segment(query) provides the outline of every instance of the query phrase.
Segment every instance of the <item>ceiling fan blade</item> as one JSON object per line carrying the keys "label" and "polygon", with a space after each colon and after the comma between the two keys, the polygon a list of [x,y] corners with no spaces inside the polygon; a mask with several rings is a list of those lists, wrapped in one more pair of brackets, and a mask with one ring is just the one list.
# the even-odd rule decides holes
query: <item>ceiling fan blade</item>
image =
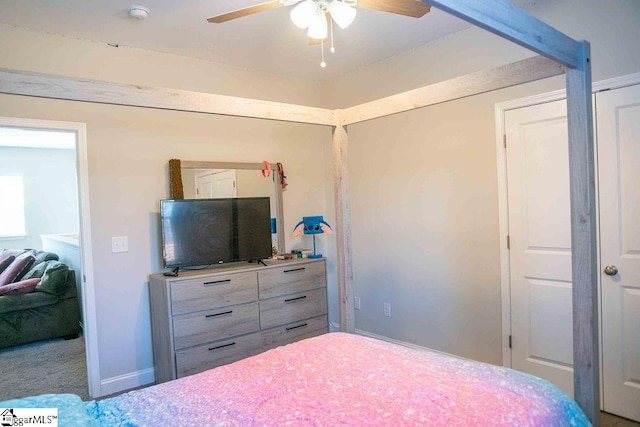
{"label": "ceiling fan blade", "polygon": [[215,16],[207,19],[208,23],[220,23],[235,19],[257,13],[284,6],[278,0],[274,0],[241,9],[227,13]]}
{"label": "ceiling fan blade", "polygon": [[430,11],[430,5],[426,4],[419,0],[357,0],[357,7],[392,13],[411,17],[420,18]]}

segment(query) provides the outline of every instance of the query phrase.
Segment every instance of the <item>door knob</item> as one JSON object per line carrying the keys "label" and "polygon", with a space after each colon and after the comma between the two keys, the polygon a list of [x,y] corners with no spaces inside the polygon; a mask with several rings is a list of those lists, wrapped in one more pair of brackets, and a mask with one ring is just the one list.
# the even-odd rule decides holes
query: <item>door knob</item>
{"label": "door knob", "polygon": [[613,276],[617,275],[618,272],[618,268],[614,265],[607,265],[604,270],[605,274],[610,275],[608,276]]}

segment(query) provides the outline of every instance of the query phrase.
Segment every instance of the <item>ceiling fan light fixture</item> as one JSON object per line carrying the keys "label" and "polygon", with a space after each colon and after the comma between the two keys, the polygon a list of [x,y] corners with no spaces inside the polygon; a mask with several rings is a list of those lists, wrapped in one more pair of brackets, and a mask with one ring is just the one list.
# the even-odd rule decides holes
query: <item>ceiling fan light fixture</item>
{"label": "ceiling fan light fixture", "polygon": [[356,9],[340,0],[333,0],[328,4],[327,8],[332,18],[341,29],[346,29],[354,20],[356,16]]}
{"label": "ceiling fan light fixture", "polygon": [[324,11],[318,7],[309,26],[307,35],[311,38],[316,39],[322,40],[328,37],[328,30],[327,19]]}
{"label": "ceiling fan light fixture", "polygon": [[319,9],[316,3],[312,0],[306,0],[293,8],[290,13],[290,17],[293,23],[298,27],[302,29],[309,28],[313,21],[316,13]]}

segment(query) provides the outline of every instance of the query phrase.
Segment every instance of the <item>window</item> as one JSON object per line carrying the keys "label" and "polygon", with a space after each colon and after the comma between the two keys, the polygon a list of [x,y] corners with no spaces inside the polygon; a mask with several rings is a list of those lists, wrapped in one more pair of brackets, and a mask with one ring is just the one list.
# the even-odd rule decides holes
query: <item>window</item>
{"label": "window", "polygon": [[26,236],[24,205],[24,192],[23,177],[19,175],[0,176],[0,238]]}

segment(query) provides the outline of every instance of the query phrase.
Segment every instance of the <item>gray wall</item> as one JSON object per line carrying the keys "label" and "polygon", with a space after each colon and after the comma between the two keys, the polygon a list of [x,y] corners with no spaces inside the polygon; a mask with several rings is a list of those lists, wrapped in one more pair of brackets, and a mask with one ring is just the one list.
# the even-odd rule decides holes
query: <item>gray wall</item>
{"label": "gray wall", "polygon": [[[501,311],[496,144],[494,106],[498,102],[564,88],[564,77],[534,83],[349,126],[349,174],[351,186],[355,296],[361,297],[362,309],[356,312],[356,328],[370,332],[486,362],[501,364]],[[477,28],[472,28],[413,51],[357,71],[327,83],[327,103],[335,107],[348,106],[532,56],[530,52]],[[594,79],[603,79],[640,71],[640,30],[640,2],[633,0],[600,1],[594,0],[537,1],[530,12],[576,39],[588,39],[592,44]],[[383,302],[392,303],[392,317],[383,317]]]}
{"label": "gray wall", "polygon": [[78,233],[79,227],[78,200],[76,174],[76,159],[75,150],[30,148],[0,147],[0,175],[7,174],[19,174],[23,176],[25,203],[25,209],[26,237],[17,239],[0,239],[0,248],[27,248],[42,249],[41,235],[46,234],[69,233]]}

